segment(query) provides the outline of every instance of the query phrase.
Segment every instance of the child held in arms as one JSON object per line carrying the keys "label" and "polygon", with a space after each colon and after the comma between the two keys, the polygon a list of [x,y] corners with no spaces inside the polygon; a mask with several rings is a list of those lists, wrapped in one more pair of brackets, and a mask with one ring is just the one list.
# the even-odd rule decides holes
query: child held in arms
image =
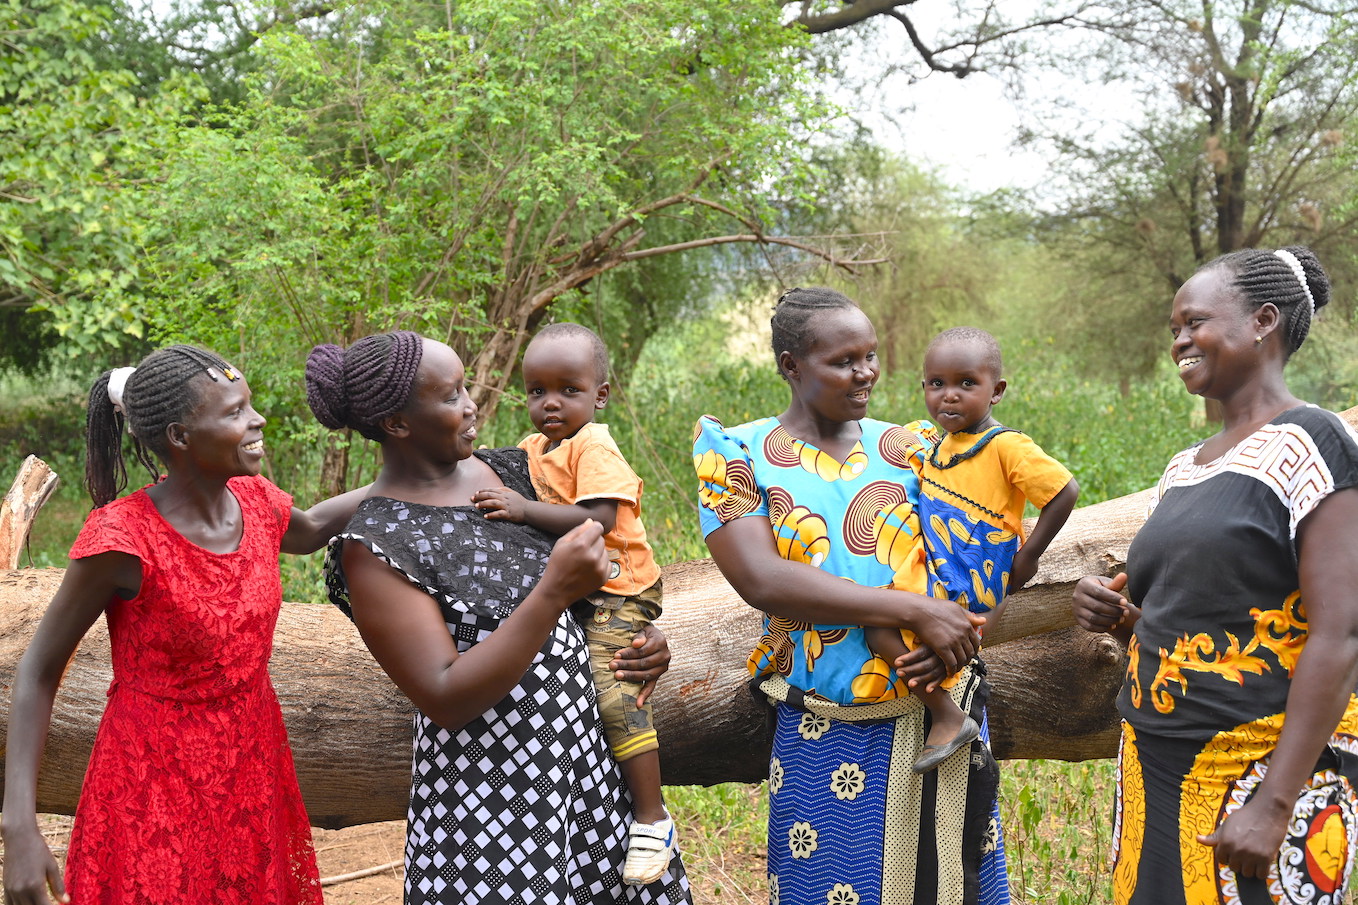
{"label": "child held in arms", "polygon": [[528,453],[530,475],[539,500],[529,500],[505,487],[480,491],[472,499],[488,518],[526,523],[553,534],[562,534],[591,518],[603,525],[611,563],[609,577],[602,589],[588,598],[586,633],[605,734],[633,798],[634,814],[623,878],[628,885],[647,885],[665,872],[675,847],[675,830],[662,798],[658,745],[647,688],[617,681],[612,666],[617,650],[631,646],[636,633],[661,615],[661,577],[640,517],[642,482],[628,464],[605,425],[594,422],[595,412],[605,407],[609,393],[607,351],[601,339],[588,328],[567,322],[543,327],[525,349],[522,370],[530,417],[537,431],[518,444]]}
{"label": "child held in arms", "polygon": [[[912,557],[894,576],[893,586],[952,600],[988,618],[983,631],[997,623],[1008,594],[1023,587],[1036,573],[1039,560],[1074,508],[1079,488],[1069,471],[1019,431],[999,425],[991,413],[1006,391],[1000,347],[988,331],[959,326],[936,335],[925,352],[922,383],[928,415],[939,428],[919,466],[920,489],[919,510],[924,555]],[[913,767],[916,773],[929,772],[980,735],[980,727],[962,711],[947,690],[955,683],[947,680],[934,690],[913,690],[930,713],[930,726],[923,750]],[[869,627],[866,640],[874,653],[893,663],[916,643],[910,632]],[[1024,540],[1022,520],[1026,500],[1041,511],[1031,534]]]}

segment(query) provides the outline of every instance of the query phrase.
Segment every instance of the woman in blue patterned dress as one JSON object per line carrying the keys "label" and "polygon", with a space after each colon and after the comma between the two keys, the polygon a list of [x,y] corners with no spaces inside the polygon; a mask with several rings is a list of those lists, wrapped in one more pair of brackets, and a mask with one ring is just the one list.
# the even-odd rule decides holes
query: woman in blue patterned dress
{"label": "woman in blue patterned dress", "polygon": [[[971,758],[957,758],[923,777],[911,772],[924,740],[924,707],[865,644],[863,625],[911,629],[922,643],[906,666],[911,682],[933,685],[961,669],[953,698],[979,722],[987,691],[982,673],[968,666],[978,649],[977,618],[948,602],[887,588],[905,556],[918,551],[917,480],[911,463],[924,446],[912,429],[865,418],[879,369],[873,325],[849,298],[827,289],[793,289],[781,297],[772,322],[776,362],[791,391],[790,406],[781,414],[727,429],[706,415],[697,424],[693,458],[700,481],[701,523],[712,558],[742,599],[766,613],[765,633],[750,656],[750,670],[778,714],[770,776],[769,875],[773,902],[891,905],[1008,901],[995,806],[998,767],[984,742],[973,742]],[[994,881],[983,890],[982,875]]]}
{"label": "woman in blue patterned dress", "polygon": [[1358,843],[1358,580],[1353,528],[1358,522],[1358,437],[1338,416],[1296,399],[1284,381],[1284,364],[1303,344],[1315,315],[1330,299],[1329,279],[1308,248],[1238,251],[1207,264],[1182,286],[1173,300],[1171,351],[1187,391],[1222,403],[1221,431],[1172,458],[1155,492],[1151,513],[1129,548],[1126,575],[1081,579],[1073,602],[1078,623],[1128,642],[1129,672],[1118,704],[1124,720],[1119,774],[1114,873],[1115,901],[1161,905],[1212,903],[1341,903]]}
{"label": "woman in blue patterned dress", "polygon": [[[352,618],[375,659],[417,707],[406,855],[405,901],[414,905],[529,902],[550,905],[689,902],[687,881],[678,854],[660,880],[643,887],[624,887],[622,873],[632,809],[616,763],[607,751],[597,711],[584,631],[568,611],[571,604],[602,584],[608,567],[600,526],[590,521],[558,539],[527,525],[486,519],[472,504],[473,492],[501,484],[535,500],[523,450],[475,450],[477,408],[467,395],[463,364],[450,347],[405,331],[368,337],[343,350],[333,345],[316,346],[307,362],[308,399],[319,421],[330,427],[349,426],[382,445],[383,469],[343,534],[332,542],[326,562],[331,598]],[[618,664],[627,680],[651,685],[669,661],[662,636],[651,626],[645,647],[620,650]]]}

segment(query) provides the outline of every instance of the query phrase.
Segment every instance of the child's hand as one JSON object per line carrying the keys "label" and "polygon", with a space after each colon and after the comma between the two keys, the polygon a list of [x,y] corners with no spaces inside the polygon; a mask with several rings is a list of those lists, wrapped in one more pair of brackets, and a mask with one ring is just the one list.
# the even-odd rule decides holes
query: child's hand
{"label": "child's hand", "polygon": [[1027,549],[1021,546],[1015,555],[1011,568],[1006,594],[1012,594],[1024,587],[1036,574],[1038,566],[1038,557],[1034,555],[1025,555]]}
{"label": "child's hand", "polygon": [[481,511],[488,520],[505,520],[518,523],[524,522],[525,499],[518,493],[505,487],[477,491],[472,497],[473,504]]}

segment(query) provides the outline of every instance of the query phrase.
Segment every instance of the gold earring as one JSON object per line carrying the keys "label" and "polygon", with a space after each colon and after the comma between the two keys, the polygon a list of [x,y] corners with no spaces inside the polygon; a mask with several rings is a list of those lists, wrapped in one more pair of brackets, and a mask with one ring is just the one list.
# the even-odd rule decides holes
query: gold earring
{"label": "gold earring", "polygon": [[1254,341],[1256,345],[1262,344],[1264,338],[1260,335],[1256,335],[1255,339]]}

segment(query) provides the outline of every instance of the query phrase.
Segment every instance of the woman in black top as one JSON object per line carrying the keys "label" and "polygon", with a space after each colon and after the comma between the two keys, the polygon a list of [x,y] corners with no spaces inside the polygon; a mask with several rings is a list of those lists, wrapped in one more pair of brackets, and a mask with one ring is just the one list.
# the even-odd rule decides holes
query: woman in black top
{"label": "woman in black top", "polygon": [[1282,369],[1331,295],[1328,278],[1308,248],[1239,251],[1205,265],[1176,293],[1171,316],[1172,354],[1188,391],[1222,403],[1222,431],[1172,458],[1156,490],[1151,513],[1130,547],[1126,575],[1083,578],[1075,590],[1075,617],[1086,630],[1108,632],[1128,643],[1128,675],[1119,702],[1123,725],[1113,883],[1118,903],[1341,902],[1358,836],[1358,697],[1358,557],[1352,541],[1358,510],[1358,437],[1340,418],[1295,398],[1286,386]]}

